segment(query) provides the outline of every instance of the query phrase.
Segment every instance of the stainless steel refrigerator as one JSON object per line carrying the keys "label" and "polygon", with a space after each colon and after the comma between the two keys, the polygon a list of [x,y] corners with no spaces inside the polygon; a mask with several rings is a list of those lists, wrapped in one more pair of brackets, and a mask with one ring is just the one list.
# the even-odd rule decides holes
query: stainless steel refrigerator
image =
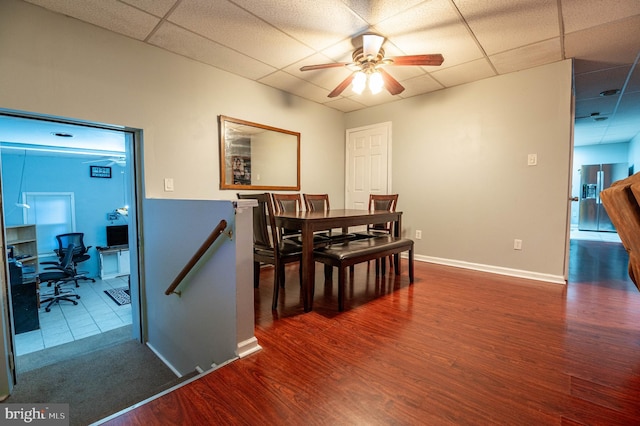
{"label": "stainless steel refrigerator", "polygon": [[629,171],[627,163],[583,165],[580,170],[581,180],[579,206],[579,221],[578,226],[579,230],[590,231],[604,231],[615,232],[616,230],[605,210],[600,198],[600,192],[610,186],[614,182],[628,177]]}

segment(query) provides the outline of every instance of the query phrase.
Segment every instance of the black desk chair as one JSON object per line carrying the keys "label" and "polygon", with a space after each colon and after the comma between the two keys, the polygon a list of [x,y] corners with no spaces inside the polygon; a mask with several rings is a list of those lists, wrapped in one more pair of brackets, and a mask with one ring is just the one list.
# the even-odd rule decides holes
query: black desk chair
{"label": "black desk chair", "polygon": [[87,261],[90,257],[88,250],[93,246],[85,246],[83,239],[84,233],[75,232],[77,233],[69,233],[57,235],[56,239],[58,243],[58,249],[54,250],[61,262],[65,256],[67,248],[71,245],[73,246],[72,266],[76,277],[75,279],[76,287],[78,287],[78,280],[95,282],[95,279],[87,277],[82,273],[78,273],[77,266],[79,263]]}
{"label": "black desk chair", "polygon": [[49,286],[53,286],[52,290],[49,294],[41,293],[40,299],[40,303],[48,303],[45,308],[46,312],[50,312],[51,308],[53,304],[58,304],[62,301],[72,302],[75,306],[79,303],[72,298],[79,299],[80,295],[76,294],[74,290],[65,289],[63,286],[68,283],[75,282],[76,278],[75,270],[73,266],[73,259],[74,247],[71,243],[64,251],[64,256],[62,261],[56,265],[51,265],[55,262],[42,262],[48,265],[45,269],[49,272],[40,273],[35,277],[39,287],[39,283],[47,282]]}

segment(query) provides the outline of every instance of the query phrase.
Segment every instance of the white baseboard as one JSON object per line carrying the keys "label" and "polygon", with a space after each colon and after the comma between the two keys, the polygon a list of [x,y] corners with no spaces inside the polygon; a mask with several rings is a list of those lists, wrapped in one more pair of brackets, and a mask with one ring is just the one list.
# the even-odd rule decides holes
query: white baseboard
{"label": "white baseboard", "polygon": [[242,358],[254,353],[262,349],[258,342],[255,336],[251,338],[238,343],[236,353],[239,358]]}
{"label": "white baseboard", "polygon": [[145,344],[170,370],[174,372],[174,374],[178,377],[182,377],[182,375],[173,365],[169,363],[167,359],[158,352],[152,345],[147,342]]}
{"label": "white baseboard", "polygon": [[565,285],[566,283],[564,276],[545,274],[529,271],[494,266],[449,259],[418,255],[414,255],[414,261],[426,262],[467,269],[509,276]]}

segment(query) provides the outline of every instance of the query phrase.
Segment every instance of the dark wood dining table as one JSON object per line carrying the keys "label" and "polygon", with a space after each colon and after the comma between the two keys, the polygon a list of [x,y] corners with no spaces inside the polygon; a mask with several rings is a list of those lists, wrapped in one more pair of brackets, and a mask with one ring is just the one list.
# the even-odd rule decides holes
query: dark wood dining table
{"label": "dark wood dining table", "polygon": [[301,290],[305,312],[312,311],[315,283],[315,268],[313,252],[313,236],[314,232],[340,228],[346,233],[350,227],[372,224],[394,222],[394,235],[400,237],[402,212],[375,211],[352,209],[338,209],[334,210],[310,212],[306,211],[275,214],[276,225],[288,229],[296,229],[301,231],[302,244],[301,279]]}

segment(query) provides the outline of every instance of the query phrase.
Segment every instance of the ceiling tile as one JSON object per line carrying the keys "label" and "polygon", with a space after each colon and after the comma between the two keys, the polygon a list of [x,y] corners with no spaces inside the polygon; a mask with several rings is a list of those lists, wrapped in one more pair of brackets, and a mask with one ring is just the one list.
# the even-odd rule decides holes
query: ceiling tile
{"label": "ceiling tile", "polygon": [[160,20],[156,17],[125,4],[115,0],[86,0],[81,2],[72,0],[24,0],[30,3],[41,6],[48,9],[98,26],[139,40],[144,40],[147,36],[154,28]]}
{"label": "ceiling tile", "polygon": [[490,57],[491,62],[500,74],[523,70],[531,67],[535,64],[537,66],[555,62],[562,60],[562,55],[560,42],[560,38],[555,38],[497,54]]}
{"label": "ceiling tile", "polygon": [[305,71],[300,71],[301,66],[318,64],[333,63],[332,60],[321,54],[317,54],[295,63],[283,69],[283,70],[298,78],[304,79],[312,83],[325,88],[331,91],[337,85],[355,70],[348,66],[334,68]]}
{"label": "ceiling tile", "polygon": [[629,66],[623,66],[603,70],[579,74],[575,74],[575,85],[576,99],[597,98],[602,91],[612,89],[622,89],[631,67]]}
{"label": "ceiling tile", "polygon": [[314,53],[312,49],[299,42],[241,8],[225,0],[218,0],[214,2],[198,0],[183,0],[171,14],[168,19],[172,22],[189,30],[200,34],[225,46],[243,53],[252,58],[273,66],[279,68],[286,66]]}
{"label": "ceiling tile", "polygon": [[566,33],[569,33],[611,22],[631,16],[640,14],[640,1],[636,0],[562,0],[562,14]]}
{"label": "ceiling tile", "polygon": [[[534,43],[543,40],[560,37],[560,26],[558,20],[558,0],[493,0],[489,2],[476,0],[453,0],[464,17],[467,23],[487,54],[491,55]],[[536,25],[531,25],[534,21]]]}
{"label": "ceiling tile", "polygon": [[615,24],[608,24],[568,34],[565,38],[565,57],[570,58],[575,58],[575,72],[579,73],[633,63],[640,49],[640,16],[635,17]]}
{"label": "ceiling tile", "polygon": [[606,126],[598,126],[592,123],[587,124],[583,124],[576,122],[574,130],[574,142],[575,146],[580,146],[597,144],[601,143],[602,139],[606,132]]}
{"label": "ceiling tile", "polygon": [[278,71],[259,80],[259,82],[295,95],[303,96],[316,102],[321,103],[325,102],[330,91],[319,87],[304,80],[295,77],[283,71]]}
{"label": "ceiling tile", "polygon": [[324,103],[324,105],[344,112],[348,112],[355,111],[361,109],[366,106],[361,103],[356,101],[351,98],[347,98],[341,97],[343,98],[338,98],[334,100]]}
{"label": "ceiling tile", "polygon": [[399,95],[403,98],[406,98],[422,94],[431,92],[442,89],[444,87],[436,81],[429,75],[424,75],[422,76],[413,78],[408,80],[402,81],[402,83],[405,87],[405,91],[404,91]]}
{"label": "ceiling tile", "polygon": [[266,2],[262,0],[233,0],[236,4],[269,23],[295,39],[317,50],[322,50],[354,34],[365,31],[369,26],[364,20],[347,7],[345,3],[339,0],[315,0],[311,3],[297,0],[279,0],[275,2]]}
{"label": "ceiling tile", "polygon": [[446,87],[450,87],[490,77],[496,75],[495,73],[489,64],[486,59],[481,59],[446,69],[433,72],[431,74],[437,81]]}
{"label": "ceiling tile", "polygon": [[576,100],[575,113],[576,118],[591,116],[591,115],[598,112],[601,116],[613,114],[617,101],[617,96],[612,97],[604,97],[590,98],[583,100]]}
{"label": "ceiling tile", "polygon": [[349,0],[348,3],[351,9],[371,25],[375,25],[382,21],[392,17],[424,1],[425,0],[406,0],[400,1],[386,0],[388,1],[381,0],[377,1],[367,0]]}
{"label": "ceiling tile", "polygon": [[[635,67],[628,79],[627,85],[625,89],[625,93],[634,93],[640,91],[640,63],[636,62]],[[639,54],[640,57],[640,51]]]}
{"label": "ceiling tile", "polygon": [[259,79],[277,70],[275,68],[220,45],[168,22],[164,22],[153,35],[148,42],[152,44],[178,54],[185,56],[250,79]]}
{"label": "ceiling tile", "polygon": [[124,3],[126,3],[159,17],[164,17],[179,0],[120,0]]}
{"label": "ceiling tile", "polygon": [[444,57],[443,67],[449,67],[483,57],[482,52],[454,8],[448,0],[433,0],[419,5],[384,21],[376,26],[383,34],[391,38],[394,45],[407,55],[441,53]]}
{"label": "ceiling tile", "polygon": [[640,92],[633,92],[622,96],[616,112],[615,123],[633,124],[637,126],[638,117],[640,116]]}

